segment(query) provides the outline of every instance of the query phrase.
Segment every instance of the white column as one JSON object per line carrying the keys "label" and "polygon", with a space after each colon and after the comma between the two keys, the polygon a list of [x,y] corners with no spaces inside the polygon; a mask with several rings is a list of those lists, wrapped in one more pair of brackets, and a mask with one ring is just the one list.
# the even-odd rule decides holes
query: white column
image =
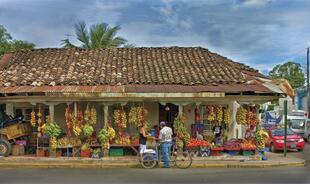
{"label": "white column", "polygon": [[13,118],[15,116],[14,109],[14,104],[12,103],[6,103],[6,113],[7,115],[11,115]]}
{"label": "white column", "polygon": [[105,104],[103,109],[104,113],[104,126],[108,125],[108,108],[109,106]]}
{"label": "white column", "polygon": [[183,105],[178,105],[178,111],[179,111],[178,113],[181,117],[183,114]]}
{"label": "white column", "polygon": [[77,104],[78,103],[74,102],[74,114],[77,118]]}
{"label": "white column", "polygon": [[50,119],[53,123],[55,119],[53,118],[55,117],[54,114],[54,104],[52,103],[47,104],[49,105],[49,113]]}

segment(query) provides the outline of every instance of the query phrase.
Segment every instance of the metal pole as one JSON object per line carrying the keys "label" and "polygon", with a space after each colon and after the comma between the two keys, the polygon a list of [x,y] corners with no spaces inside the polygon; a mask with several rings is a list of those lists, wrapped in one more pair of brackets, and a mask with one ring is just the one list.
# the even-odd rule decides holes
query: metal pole
{"label": "metal pole", "polygon": [[284,157],[286,157],[287,151],[287,100],[285,100],[284,103],[284,119],[285,117],[284,122]]}
{"label": "metal pole", "polygon": [[[310,102],[309,97],[310,97],[309,82],[309,48],[307,48],[307,105],[308,117],[310,117]],[[299,101],[298,103],[300,103]]]}

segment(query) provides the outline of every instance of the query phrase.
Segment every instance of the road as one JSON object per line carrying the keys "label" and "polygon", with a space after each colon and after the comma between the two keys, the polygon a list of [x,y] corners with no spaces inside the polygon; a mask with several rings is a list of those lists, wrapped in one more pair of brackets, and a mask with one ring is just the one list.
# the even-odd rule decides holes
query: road
{"label": "road", "polygon": [[[133,183],[137,184],[144,183],[179,183],[206,183],[219,184],[223,183],[236,184],[251,184],[262,183],[266,184],[273,183],[279,183],[283,184],[288,183],[296,184],[301,183],[310,183],[310,167],[308,166],[304,168],[277,168],[247,169],[233,168],[225,169],[221,168],[203,169],[189,169],[185,170],[175,169],[154,169],[150,170],[140,169],[0,169],[0,184],[56,184],[60,183],[69,184],[78,184],[107,183],[111,184],[118,183]],[[293,154],[301,158],[308,160],[310,160],[310,145],[307,145],[303,153],[295,152],[290,152],[287,154]]]}

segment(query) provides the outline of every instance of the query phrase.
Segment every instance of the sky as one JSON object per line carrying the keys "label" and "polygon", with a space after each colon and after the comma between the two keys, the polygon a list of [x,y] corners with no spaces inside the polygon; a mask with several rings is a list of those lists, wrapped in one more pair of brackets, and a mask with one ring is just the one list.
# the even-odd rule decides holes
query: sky
{"label": "sky", "polygon": [[244,63],[253,67],[266,74],[276,65],[289,61],[296,61],[305,67],[306,59],[306,48],[310,46],[310,0],[0,0],[0,22],[15,39],[26,40],[35,44],[37,48],[54,47],[61,47],[60,42],[69,35],[70,40],[78,44],[74,37],[74,24],[78,21],[84,21],[89,25],[102,22],[106,22],[112,26],[119,25],[121,29],[119,34],[138,47],[181,46],[189,47],[198,46],[204,47],[210,50],[235,61]]}

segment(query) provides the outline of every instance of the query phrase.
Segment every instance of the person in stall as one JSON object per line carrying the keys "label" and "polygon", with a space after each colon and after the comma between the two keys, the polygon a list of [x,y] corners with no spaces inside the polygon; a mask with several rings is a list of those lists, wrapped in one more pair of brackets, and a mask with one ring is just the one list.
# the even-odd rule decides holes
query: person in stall
{"label": "person in stall", "polygon": [[218,145],[222,145],[223,143],[222,128],[222,127],[219,122],[216,122],[214,128],[213,126],[213,131],[215,139],[215,144]]}
{"label": "person in stall", "polygon": [[146,150],[146,148],[147,138],[151,136],[147,131],[148,126],[147,123],[145,123],[140,127],[139,132],[139,136],[140,152],[141,157]]}

